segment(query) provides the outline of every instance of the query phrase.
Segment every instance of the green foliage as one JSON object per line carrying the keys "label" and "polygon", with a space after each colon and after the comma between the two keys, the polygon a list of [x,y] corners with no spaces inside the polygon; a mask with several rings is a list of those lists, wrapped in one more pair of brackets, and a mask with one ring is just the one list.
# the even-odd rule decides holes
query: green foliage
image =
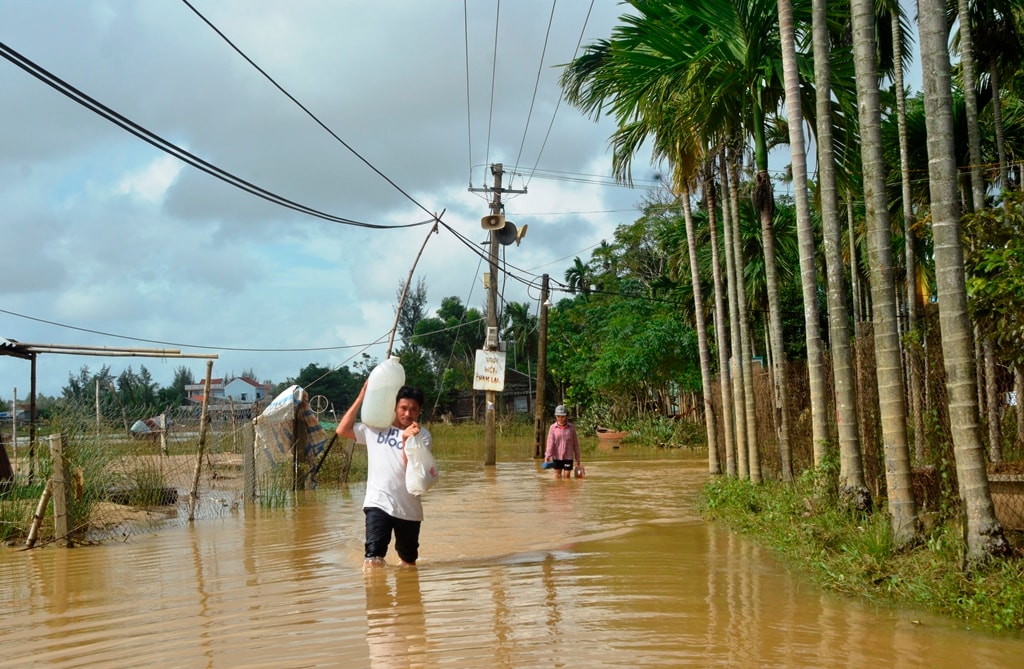
{"label": "green foliage", "polygon": [[299,375],[294,379],[289,379],[288,385],[298,385],[306,390],[310,397],[321,395],[325,396],[339,418],[357,396],[367,376],[352,371],[346,365],[336,370],[314,363],[310,363],[300,371]]}
{"label": "green foliage", "polygon": [[1024,302],[1019,297],[1024,294],[1024,228],[1024,192],[1006,192],[1001,206],[982,210],[963,219],[965,259],[969,304],[973,318],[985,333],[991,335],[998,349],[999,357],[1016,365],[1024,365]]}

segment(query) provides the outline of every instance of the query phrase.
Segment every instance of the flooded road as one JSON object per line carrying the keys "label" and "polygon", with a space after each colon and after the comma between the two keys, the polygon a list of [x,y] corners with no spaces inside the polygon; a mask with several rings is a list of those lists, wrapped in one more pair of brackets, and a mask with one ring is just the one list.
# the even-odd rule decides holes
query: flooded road
{"label": "flooded road", "polygon": [[412,570],[390,566],[365,577],[362,571],[362,486],[308,492],[288,508],[250,510],[132,538],[126,543],[70,549],[0,550],[0,663],[6,667],[632,667],[1021,667],[1024,639],[966,631],[961,624],[918,612],[880,608],[833,596],[781,567],[770,553],[718,526],[705,524],[693,510],[693,497],[707,476],[703,459],[655,460],[608,455],[587,461],[587,479],[555,481],[532,460],[496,465],[442,462],[441,482],[425,495],[420,567]]}

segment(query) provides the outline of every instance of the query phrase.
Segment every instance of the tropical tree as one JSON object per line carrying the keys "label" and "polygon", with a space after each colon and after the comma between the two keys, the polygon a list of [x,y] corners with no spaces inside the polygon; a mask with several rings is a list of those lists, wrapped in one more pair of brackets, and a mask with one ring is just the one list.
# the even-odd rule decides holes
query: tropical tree
{"label": "tropical tree", "polygon": [[916,541],[920,530],[911,483],[911,473],[905,416],[905,398],[894,286],[890,229],[885,188],[885,168],[881,137],[880,99],[874,5],[871,0],[851,0],[851,16],[864,182],[864,196],[869,245],[871,301],[883,446],[885,454],[888,505],[894,541],[899,547]]}
{"label": "tropical tree", "polygon": [[[820,333],[817,294],[817,269],[815,263],[816,250],[808,198],[806,153],[803,130],[804,121],[800,91],[801,81],[797,62],[796,43],[792,0],[777,0],[780,42],[785,88],[785,97],[794,188],[802,292],[803,296],[805,336],[807,351],[814,459],[816,464],[823,463],[828,439],[825,402],[826,398],[822,341]],[[783,477],[792,477],[791,463],[783,458]]]}
{"label": "tropical tree", "polygon": [[[297,385],[305,389],[311,397],[321,395],[325,397],[336,414],[333,418],[338,418],[354,401],[367,377],[365,373],[354,372],[345,366],[335,369],[314,363],[310,363],[301,369],[297,377],[288,380],[287,385]],[[403,359],[403,366],[407,362]]]}
{"label": "tropical tree", "polygon": [[526,302],[510,302],[505,307],[502,313],[501,324],[501,337],[503,341],[510,342],[512,347],[508,354],[512,367],[521,371],[528,373],[536,368],[536,359],[538,330],[538,317],[531,312],[531,305]]}
{"label": "tropical tree", "polygon": [[[637,15],[624,15],[611,40],[598,42],[589,53],[576,60],[563,82],[569,100],[579,99],[580,82],[592,82],[594,86],[582,97],[591,110],[601,110],[599,102],[608,98],[626,101],[617,110],[621,130],[625,128],[630,110],[636,108],[642,118],[654,107],[653,119],[666,119],[666,103],[678,104],[677,111],[692,121],[711,146],[732,136],[734,119],[743,119],[746,133],[753,138],[755,162],[754,199],[761,223],[767,286],[773,364],[785,369],[773,225],[774,195],[768,172],[768,147],[766,132],[769,115],[778,108],[782,95],[776,4],[769,0],[720,0],[708,3],[673,3],[655,0],[632,1]],[[784,374],[776,374],[780,450],[788,449],[788,397]],[[607,78],[592,76],[603,62],[593,54],[608,51],[624,66],[611,67]],[[627,136],[634,144],[653,130],[649,125]],[[751,466],[751,479],[760,480],[759,466]],[[749,453],[754,464],[756,448]],[[620,158],[631,154],[615,152]]]}
{"label": "tropical tree", "polygon": [[579,257],[575,257],[573,265],[565,272],[565,281],[571,293],[581,293],[585,295],[589,294],[590,288],[591,271],[588,265],[582,261]]}
{"label": "tropical tree", "polygon": [[1010,549],[995,514],[987,479],[984,450],[981,443],[978,416],[976,379],[972,372],[972,332],[967,312],[966,283],[959,221],[960,211],[956,183],[956,162],[953,144],[952,101],[949,55],[946,46],[947,30],[943,0],[919,0],[919,18],[922,65],[928,76],[924,77],[925,99],[928,133],[929,177],[940,323],[951,427],[959,488],[965,507],[965,536],[968,559],[975,562],[995,556],[1008,554]]}
{"label": "tropical tree", "polygon": [[849,316],[846,304],[846,286],[839,217],[836,163],[833,148],[833,125],[831,51],[826,0],[812,0],[812,38],[815,68],[816,124],[820,212],[828,288],[827,293],[828,315],[834,384],[836,421],[840,459],[840,498],[851,507],[868,511],[872,506],[870,491],[866,486],[858,430],[856,386],[850,342]]}

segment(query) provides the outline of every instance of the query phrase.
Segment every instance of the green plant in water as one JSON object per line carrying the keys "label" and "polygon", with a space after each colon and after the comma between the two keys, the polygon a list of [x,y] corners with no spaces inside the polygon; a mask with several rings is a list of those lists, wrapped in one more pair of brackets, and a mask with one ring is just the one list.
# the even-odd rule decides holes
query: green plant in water
{"label": "green plant in water", "polygon": [[292,476],[289,466],[281,465],[260,477],[257,497],[259,505],[264,508],[280,508],[286,505],[292,484]]}

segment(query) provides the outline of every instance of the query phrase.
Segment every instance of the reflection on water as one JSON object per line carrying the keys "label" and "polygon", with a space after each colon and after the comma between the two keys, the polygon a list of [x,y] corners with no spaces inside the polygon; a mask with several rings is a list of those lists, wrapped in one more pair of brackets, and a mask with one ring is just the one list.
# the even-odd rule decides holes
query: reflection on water
{"label": "reflection on water", "polygon": [[968,632],[953,622],[915,612],[874,607],[830,595],[780,567],[768,552],[717,526],[704,524],[691,507],[694,495],[707,473],[703,460],[633,458],[617,450],[603,460],[589,460],[587,479],[553,480],[531,460],[484,468],[476,463],[445,463],[442,481],[426,495],[420,566],[415,570],[391,566],[362,574],[362,486],[343,491],[309,491],[289,509],[245,509],[232,516],[135,538],[128,544],[0,552],[0,653],[5,666],[318,667],[883,667],[1019,667],[1024,640]]}

